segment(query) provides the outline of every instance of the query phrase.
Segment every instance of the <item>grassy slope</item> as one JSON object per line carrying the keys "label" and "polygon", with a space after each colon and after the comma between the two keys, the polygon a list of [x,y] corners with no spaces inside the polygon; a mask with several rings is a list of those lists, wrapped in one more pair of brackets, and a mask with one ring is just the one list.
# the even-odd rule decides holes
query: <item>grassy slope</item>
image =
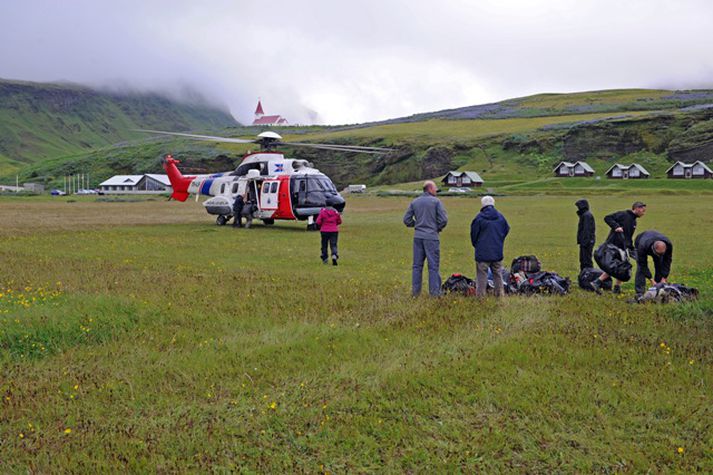
{"label": "grassy slope", "polygon": [[78,86],[33,83],[12,81],[0,81],[0,175],[10,173],[25,165],[64,155],[75,155],[80,152],[143,136],[130,130],[138,128],[159,128],[171,130],[180,130],[223,127],[236,123],[227,113],[210,107],[177,103],[155,95],[102,93]]}
{"label": "grassy slope", "polygon": [[[156,201],[99,204],[90,200],[2,199],[0,239],[0,455],[5,471],[139,471],[378,472],[712,472],[711,386],[713,382],[712,253],[701,237],[713,233],[713,208],[708,198],[647,195],[650,210],[639,226],[664,231],[677,244],[672,279],[701,287],[703,301],[687,308],[626,305],[632,291],[630,282],[622,299],[578,292],[563,298],[510,298],[499,302],[452,298],[437,300],[408,298],[411,233],[399,224],[407,199],[350,197],[340,239],[342,258],[339,268],[319,264],[317,235],[291,223],[242,231],[213,226],[199,204]],[[497,200],[513,227],[506,246],[506,258],[535,252],[547,268],[573,277],[577,269],[573,199],[546,196],[536,199],[510,197]],[[474,273],[467,226],[478,206],[473,200],[445,199],[451,220],[442,237],[442,273]],[[601,239],[603,213],[628,206],[630,197],[591,198]]]}
{"label": "grassy slope", "polygon": [[[563,145],[571,131],[589,132],[590,137],[577,145],[600,176],[615,162],[638,162],[647,167],[654,177],[661,177],[670,165],[667,146],[679,149],[706,143],[713,127],[705,114],[679,108],[713,101],[711,91],[615,90],[568,94],[544,94],[502,102],[500,114],[509,118],[500,118],[494,113],[479,119],[463,120],[435,119],[404,123],[376,124],[354,127],[289,127],[279,129],[287,140],[313,141],[394,146],[411,154],[409,158],[379,167],[377,162],[392,159],[355,154],[349,155],[326,152],[315,153],[302,149],[286,150],[288,155],[311,160],[341,186],[357,181],[373,185],[409,182],[424,178],[422,164],[430,146],[443,146],[452,152],[452,168],[478,171],[491,188],[502,188],[503,192],[522,192],[526,188],[555,191],[585,184],[585,188],[618,187],[646,187],[662,185],[667,189],[678,189],[682,185],[651,180],[648,184],[606,184],[575,181],[564,183],[549,179],[552,167],[564,157]],[[250,147],[166,140],[159,142],[135,142],[119,147],[105,147],[94,151],[58,157],[24,168],[22,179],[43,181],[56,186],[65,174],[86,173],[100,181],[116,173],[159,171],[159,158],[167,152],[179,155],[188,167],[219,171],[231,168]],[[610,150],[625,141],[626,134],[640,138],[644,149],[633,153]],[[251,137],[260,130],[252,128],[232,128],[226,134]],[[690,188],[699,189],[708,185],[692,184]],[[214,158],[220,155],[228,155],[218,160]],[[530,143],[535,146],[522,149]]]}

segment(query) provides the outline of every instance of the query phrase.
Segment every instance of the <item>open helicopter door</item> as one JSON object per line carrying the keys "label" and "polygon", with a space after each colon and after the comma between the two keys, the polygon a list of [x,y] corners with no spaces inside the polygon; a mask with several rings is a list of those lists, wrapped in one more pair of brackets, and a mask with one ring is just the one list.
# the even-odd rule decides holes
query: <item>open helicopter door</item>
{"label": "open helicopter door", "polygon": [[275,211],[278,207],[278,200],[279,180],[264,180],[262,184],[262,189],[260,197],[260,209],[263,211]]}

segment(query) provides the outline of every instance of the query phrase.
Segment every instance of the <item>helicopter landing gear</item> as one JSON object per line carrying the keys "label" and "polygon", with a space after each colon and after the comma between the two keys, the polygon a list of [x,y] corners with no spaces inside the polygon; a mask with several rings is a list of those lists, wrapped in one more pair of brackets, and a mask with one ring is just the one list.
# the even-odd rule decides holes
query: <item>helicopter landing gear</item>
{"label": "helicopter landing gear", "polygon": [[264,224],[264,225],[269,226],[269,225],[273,225],[275,221],[274,219],[264,219],[262,220]]}
{"label": "helicopter landing gear", "polygon": [[308,216],[307,223],[308,221],[307,227],[307,231],[316,231],[320,228],[318,226],[314,221],[314,216]]}
{"label": "helicopter landing gear", "polygon": [[220,226],[224,226],[227,222],[229,218],[223,215],[218,215],[216,219],[216,224]]}

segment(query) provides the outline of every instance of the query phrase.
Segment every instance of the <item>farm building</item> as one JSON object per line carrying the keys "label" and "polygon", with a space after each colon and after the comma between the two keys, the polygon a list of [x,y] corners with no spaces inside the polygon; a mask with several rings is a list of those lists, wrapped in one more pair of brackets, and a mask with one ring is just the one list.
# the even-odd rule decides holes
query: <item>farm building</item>
{"label": "farm building", "polygon": [[455,187],[479,187],[484,183],[483,179],[476,172],[468,171],[461,172],[455,171],[450,171],[445,176],[441,182],[445,185]]}
{"label": "farm building", "polygon": [[594,171],[586,162],[580,161],[574,163],[562,161],[554,169],[553,171],[556,177],[575,177],[592,176],[594,175]]}
{"label": "farm building", "polygon": [[698,161],[688,164],[678,161],[666,171],[668,178],[679,179],[700,179],[713,177],[713,171],[705,163]]}
{"label": "farm building", "polygon": [[649,178],[650,176],[649,172],[641,165],[634,163],[629,165],[615,164],[606,171],[607,178],[612,179],[642,179]]}
{"label": "farm building", "polygon": [[146,174],[144,175],[117,175],[101,183],[99,187],[102,192],[109,194],[158,194],[172,192],[170,182],[167,175],[153,174]]}

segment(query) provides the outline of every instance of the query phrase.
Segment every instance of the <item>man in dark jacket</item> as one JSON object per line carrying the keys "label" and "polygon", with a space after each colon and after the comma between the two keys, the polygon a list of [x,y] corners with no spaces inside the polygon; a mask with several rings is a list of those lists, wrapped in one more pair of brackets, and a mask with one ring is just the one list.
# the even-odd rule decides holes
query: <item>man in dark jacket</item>
{"label": "man in dark jacket", "polygon": [[444,206],[436,196],[437,190],[436,184],[432,181],[426,181],[423,187],[424,193],[411,202],[403,218],[403,223],[408,227],[414,227],[412,278],[412,293],[415,297],[421,293],[424,260],[428,260],[429,292],[430,296],[439,296],[441,292],[441,278],[439,273],[440,259],[440,247],[439,234],[447,225],[448,217]]}
{"label": "man in dark jacket", "polygon": [[[629,253],[629,255],[635,258],[635,251],[633,243],[633,236],[636,229],[636,220],[641,217],[646,213],[646,204],[639,201],[633,203],[631,210],[626,210],[613,213],[604,217],[604,221],[611,229],[606,241],[607,243],[612,244]],[[600,277],[591,284],[593,289],[598,293],[601,293],[601,286],[603,281],[607,280],[610,276],[605,271]],[[621,293],[621,281],[616,280],[613,290],[615,294]]]}
{"label": "man in dark jacket", "polygon": [[242,214],[244,206],[244,199],[242,195],[238,194],[235,199],[233,205],[233,210],[232,208],[234,220],[233,225],[235,227],[242,227]]}
{"label": "man in dark jacket", "polygon": [[502,214],[494,208],[494,199],[490,196],[484,196],[481,200],[482,208],[471,224],[471,242],[475,250],[476,272],[476,290],[479,297],[486,296],[488,268],[492,271],[495,290],[495,295],[499,297],[504,295],[504,289],[501,270],[502,265],[504,241],[510,230],[509,224]]}
{"label": "man in dark jacket", "polygon": [[648,267],[648,257],[651,256],[654,263],[655,274],[653,278],[654,284],[665,283],[669,275],[671,266],[673,247],[671,242],[666,236],[659,232],[652,230],[641,232],[637,237],[635,241],[637,268],[635,279],[635,288],[637,295],[642,295],[646,290],[646,278],[651,279],[652,275]]}
{"label": "man in dark jacket", "polygon": [[580,251],[579,255],[580,267],[580,271],[584,269],[593,267],[592,255],[595,242],[595,221],[593,216],[589,209],[589,202],[585,199],[580,199],[575,204],[578,208],[577,213],[579,217],[577,236],[577,241]]}

